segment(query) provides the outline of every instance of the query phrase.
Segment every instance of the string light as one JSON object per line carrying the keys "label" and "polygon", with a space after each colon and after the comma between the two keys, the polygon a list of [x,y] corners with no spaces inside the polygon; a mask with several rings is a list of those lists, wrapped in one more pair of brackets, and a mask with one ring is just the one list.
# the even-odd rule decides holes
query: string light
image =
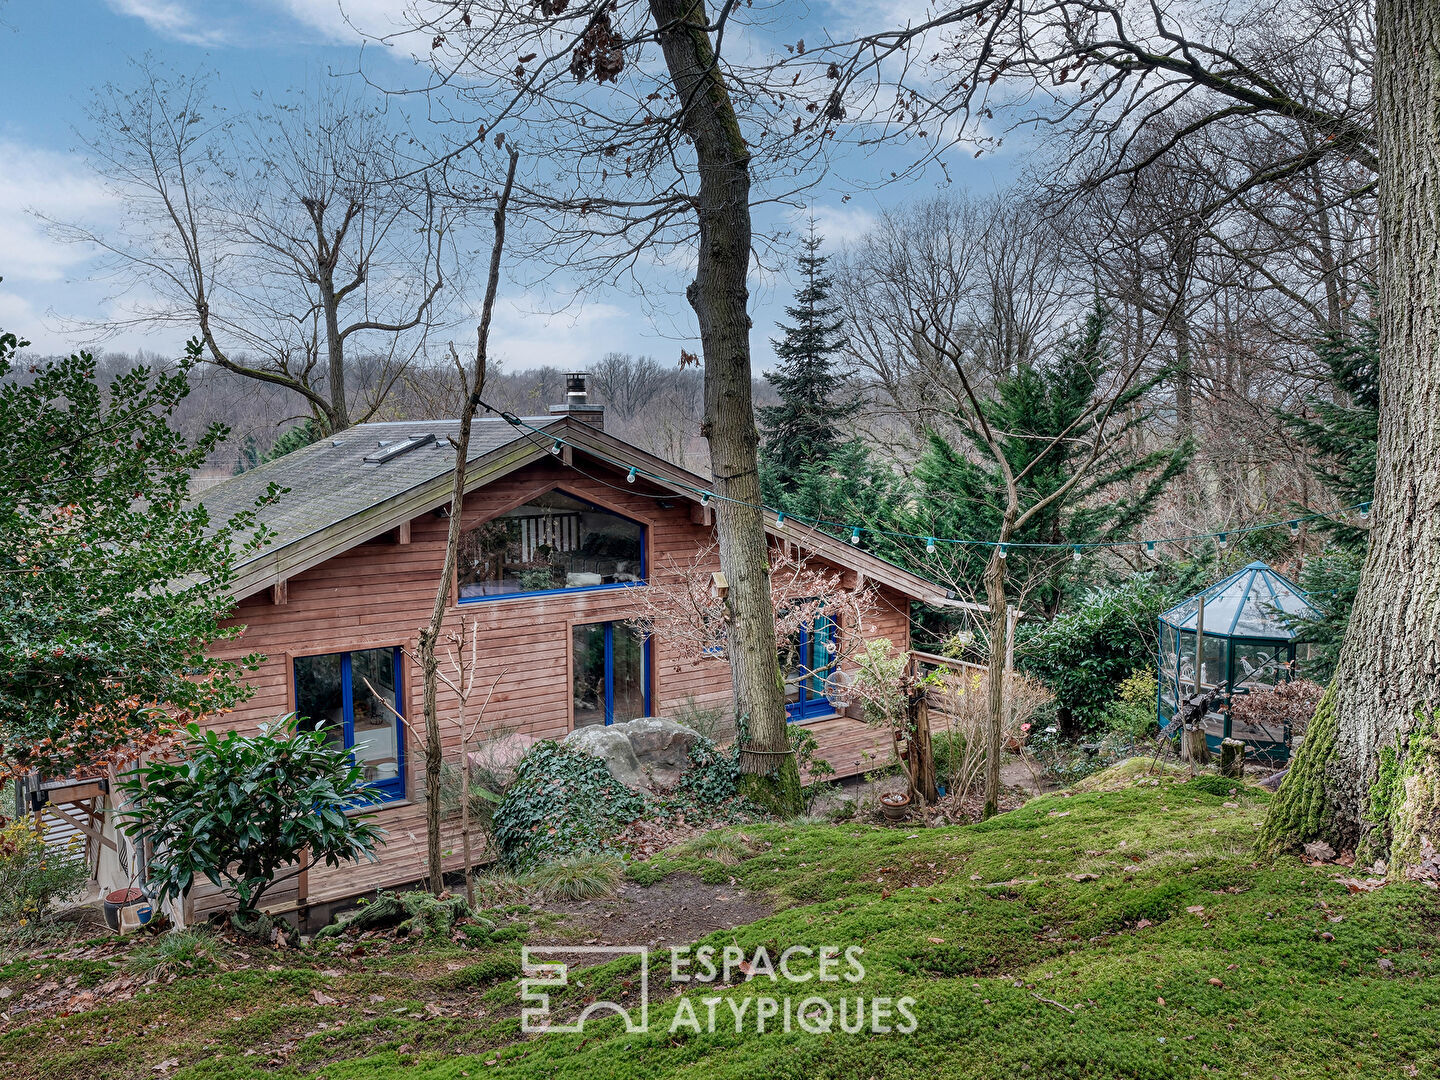
{"label": "string light", "polygon": [[[1147,554],[1155,556],[1157,543],[1195,542],[1212,539],[1221,550],[1227,546],[1231,533],[1243,535],[1287,525],[1293,536],[1298,536],[1301,524],[1312,521],[1337,519],[1348,513],[1357,512],[1362,522],[1368,520],[1371,503],[1367,501],[1329,513],[1317,513],[1300,518],[1275,521],[1213,533],[1204,533],[1144,540],[1100,541],[1082,545],[1066,542],[1006,542],[950,537],[940,538],[866,526],[873,533],[903,540],[924,541],[926,553],[933,554],[941,542],[954,545],[995,549],[999,558],[1006,558],[1010,547],[1034,550],[1070,549],[1076,562],[1087,547],[1097,549],[1117,549],[1133,544],[1143,544]],[[642,476],[669,487],[681,489],[697,497],[703,507],[713,499],[764,510],[768,508],[677,481],[673,477],[642,471],[636,466],[611,459],[593,448],[580,446],[585,453],[605,463],[627,471],[626,480],[632,484],[636,476]],[[559,457],[564,447],[571,444],[562,437],[554,436],[510,413],[498,410],[482,401],[482,406],[522,432],[551,440],[550,453]],[[861,526],[817,518],[810,523],[817,529],[850,529],[850,543],[859,546]],[[776,527],[784,530],[788,516],[783,512],[776,512]]]}

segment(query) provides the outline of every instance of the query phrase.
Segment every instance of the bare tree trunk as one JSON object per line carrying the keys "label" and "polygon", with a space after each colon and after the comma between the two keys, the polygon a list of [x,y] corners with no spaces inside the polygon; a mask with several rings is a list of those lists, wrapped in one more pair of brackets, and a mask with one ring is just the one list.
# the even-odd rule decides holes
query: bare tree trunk
{"label": "bare tree trunk", "polygon": [[320,291],[324,318],[327,355],[327,389],[333,412],[328,417],[332,433],[351,427],[345,382],[344,339],[340,332],[338,302],[333,281],[326,275],[322,275]]}
{"label": "bare tree trunk", "polygon": [[1430,0],[1380,0],[1377,9],[1376,94],[1379,141],[1380,294],[1380,434],[1369,553],[1334,681],[1310,725],[1304,743],[1271,811],[1263,837],[1275,849],[1322,837],[1341,850],[1359,845],[1363,856],[1388,856],[1393,868],[1429,874],[1440,872],[1434,856],[1422,853],[1437,840],[1440,743],[1435,734],[1435,711],[1440,704],[1440,304],[1440,234],[1433,223],[1440,219],[1440,9]]}
{"label": "bare tree trunk", "polygon": [[[986,733],[986,778],[983,817],[988,818],[997,813],[1000,787],[1000,763],[1002,748],[1002,724],[1005,696],[1005,662],[1008,619],[1006,588],[1006,562],[997,546],[993,551],[984,575],[989,613],[989,630],[990,650],[987,675],[988,707],[988,721]],[[1003,529],[1001,534],[1008,539],[1008,529]]]}
{"label": "bare tree trunk", "polygon": [[424,686],[426,786],[427,864],[430,890],[438,896],[443,890],[440,820],[440,780],[443,758],[437,703],[439,677],[436,649],[449,600],[458,557],[471,429],[484,384],[487,363],[488,337],[498,285],[500,261],[504,245],[506,213],[519,155],[511,150],[507,178],[494,213],[494,237],[472,371],[466,381],[466,399],[461,411],[459,432],[455,440],[455,459],[444,562],[429,623],[419,633],[419,648]]}
{"label": "bare tree trunk", "polygon": [[461,806],[462,822],[461,826],[464,886],[467,905],[474,909],[475,903],[471,826],[471,804],[472,764],[466,736],[465,720],[462,712],[460,720],[461,738],[462,779]]}
{"label": "bare tree trunk", "polygon": [[802,807],[798,768],[790,748],[784,708],[783,678],[778,663],[758,468],[758,437],[753,410],[747,278],[751,254],[750,157],[709,39],[705,6],[700,0],[649,0],[668,70],[685,109],[681,124],[695,145],[700,183],[696,206],[700,234],[695,278],[686,293],[697,316],[704,358],[705,413],[702,430],[708,441],[714,482],[720,563],[728,581],[729,651],[737,713],[749,732],[740,757],[746,795],[778,814],[798,813]]}

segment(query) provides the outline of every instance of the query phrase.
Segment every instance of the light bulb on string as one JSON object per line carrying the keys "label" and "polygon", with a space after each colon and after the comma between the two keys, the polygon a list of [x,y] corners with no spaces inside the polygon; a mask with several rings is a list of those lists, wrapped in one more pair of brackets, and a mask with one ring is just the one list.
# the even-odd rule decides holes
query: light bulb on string
{"label": "light bulb on string", "polygon": [[1359,505],[1359,516],[1362,523],[1368,522],[1369,518],[1371,503],[1366,502]]}
{"label": "light bulb on string", "polygon": [[779,529],[785,529],[786,515],[783,511],[777,513],[776,526]]}
{"label": "light bulb on string", "polygon": [[932,555],[936,553],[937,547],[935,538],[929,537],[926,542],[926,553]]}
{"label": "light bulb on string", "polygon": [[850,541],[852,545],[858,545],[860,542],[860,529],[858,526],[852,527],[851,532]]}
{"label": "light bulb on string", "polygon": [[635,467],[631,467],[628,472],[626,479],[627,483],[633,484],[637,475],[637,470]]}
{"label": "light bulb on string", "polygon": [[557,456],[561,454],[562,450],[562,442],[559,438],[555,439],[551,448],[550,449],[550,453]]}
{"label": "light bulb on string", "polygon": [[707,507],[711,497],[710,493],[706,492],[701,494],[700,499],[700,503],[702,507]]}
{"label": "light bulb on string", "polygon": [[1300,528],[1300,522],[1297,520],[1291,520],[1288,523],[1292,539],[1298,537]]}
{"label": "light bulb on string", "polygon": [[1082,549],[1080,545],[1074,545],[1072,553],[1072,562],[1077,564],[1081,561],[1082,555]]}
{"label": "light bulb on string", "polygon": [[1216,545],[1219,550],[1223,550],[1227,547],[1228,541],[1228,533],[1219,533],[1216,537]]}
{"label": "light bulb on string", "polygon": [[998,545],[997,556],[1002,560],[1007,558],[1008,550],[1008,545],[1003,543]]}
{"label": "light bulb on string", "polygon": [[1155,541],[1147,541],[1145,545],[1145,550],[1148,556],[1152,559],[1156,557],[1156,545]]}

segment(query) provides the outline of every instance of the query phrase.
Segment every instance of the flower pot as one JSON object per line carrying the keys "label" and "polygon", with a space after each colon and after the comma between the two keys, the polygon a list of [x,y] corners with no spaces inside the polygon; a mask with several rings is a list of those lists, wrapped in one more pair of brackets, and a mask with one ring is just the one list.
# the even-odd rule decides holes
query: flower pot
{"label": "flower pot", "polygon": [[112,930],[118,932],[121,927],[121,914],[122,910],[146,903],[144,895],[140,889],[133,887],[113,891],[105,896],[103,904],[105,922]]}
{"label": "flower pot", "polygon": [[903,820],[908,814],[911,799],[907,793],[888,793],[881,796],[880,801],[882,812],[887,819],[893,821]]}

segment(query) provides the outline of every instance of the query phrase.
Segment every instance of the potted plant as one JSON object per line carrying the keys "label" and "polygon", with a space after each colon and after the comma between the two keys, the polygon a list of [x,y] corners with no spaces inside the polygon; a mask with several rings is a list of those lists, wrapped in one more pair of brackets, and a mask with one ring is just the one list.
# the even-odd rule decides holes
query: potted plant
{"label": "potted plant", "polygon": [[907,792],[892,792],[881,795],[880,802],[882,811],[887,820],[894,821],[899,821],[904,819],[908,816],[911,799]]}

